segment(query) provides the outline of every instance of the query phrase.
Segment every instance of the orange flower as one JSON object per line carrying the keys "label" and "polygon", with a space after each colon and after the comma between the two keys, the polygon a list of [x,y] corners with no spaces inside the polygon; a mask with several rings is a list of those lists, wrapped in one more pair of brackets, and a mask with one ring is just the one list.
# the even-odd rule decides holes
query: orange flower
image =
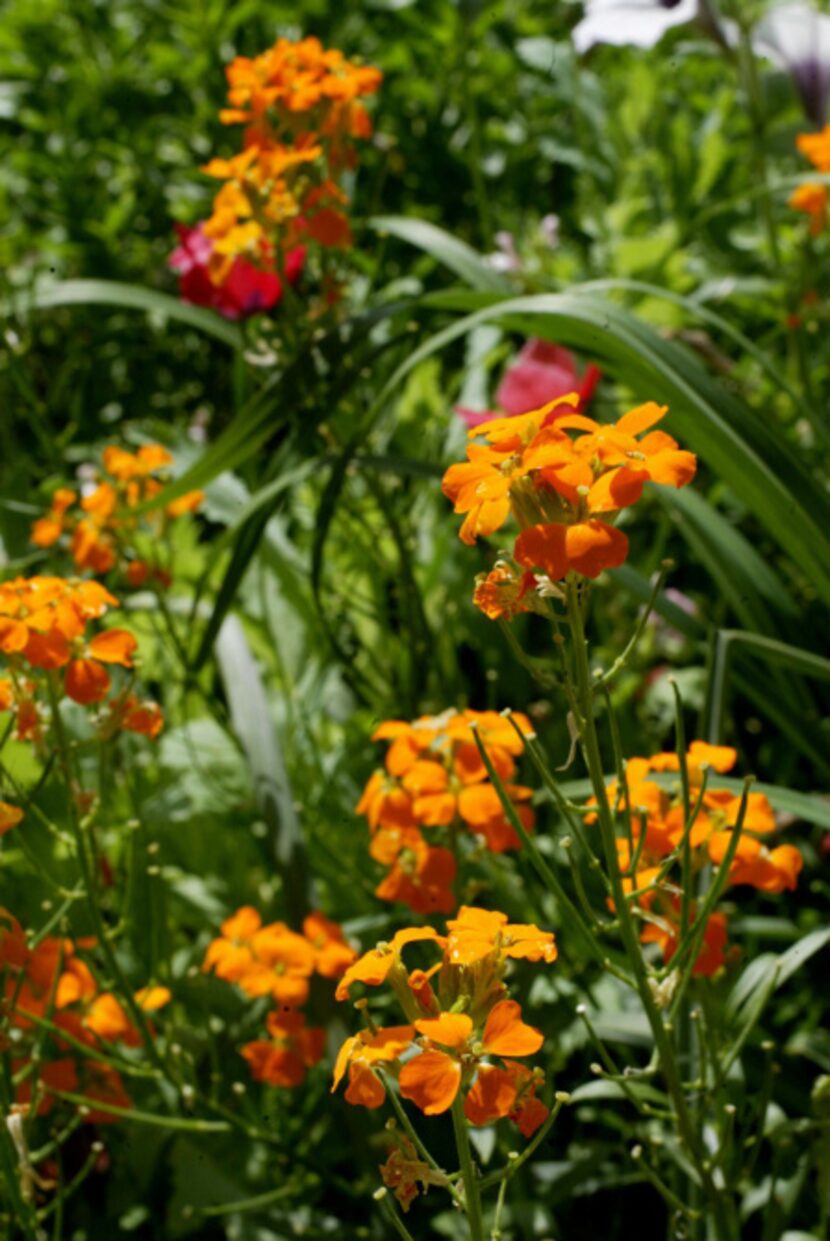
{"label": "orange flower", "polygon": [[[795,891],[798,877],[803,867],[803,859],[799,850],[791,845],[783,845],[770,849],[750,836],[741,836],[729,874],[729,882],[733,885],[749,885],[769,894],[778,894],[785,890]],[[732,832],[716,832],[711,836],[708,847],[711,859],[718,864],[722,862],[731,842]]]}
{"label": "orange flower", "polygon": [[257,1040],[246,1044],[239,1050],[249,1065],[254,1080],[276,1087],[295,1087],[303,1081],[307,1068],[317,1064],[323,1058],[325,1043],[325,1030],[306,1027],[304,1014],[296,1011],[271,1012],[267,1019],[268,1040]]}
{"label": "orange flower", "polygon": [[827,211],[830,200],[830,191],[826,185],[817,183],[805,183],[795,189],[788,200],[788,204],[792,209],[807,214],[810,218],[810,233],[814,236],[820,235],[827,223]]}
{"label": "orange flower", "polygon": [[819,133],[807,133],[799,134],[796,139],[796,145],[799,151],[813,164],[817,171],[824,173],[830,173],[830,125],[826,125]]}
{"label": "orange flower", "polygon": [[303,933],[315,952],[315,969],[318,974],[329,979],[339,979],[345,971],[356,959],[357,953],[346,941],[341,928],[318,911],[307,916],[303,923]]}
{"label": "orange flower", "polygon": [[529,610],[529,605],[523,602],[534,585],[534,576],[530,573],[518,574],[508,562],[500,560],[489,573],[478,575],[472,601],[488,618],[511,620],[518,614]]}
{"label": "orange flower", "polygon": [[383,984],[389,976],[391,971],[400,965],[400,955],[404,947],[411,943],[426,941],[436,943],[443,947],[445,940],[429,927],[410,928],[397,932],[389,943],[383,942],[362,956],[348,968],[339,983],[335,993],[336,1000],[343,1000],[349,998],[349,988],[356,982],[361,982],[368,986],[378,986]]}
{"label": "orange flower", "polygon": [[341,1047],[334,1067],[332,1093],[336,1090],[347,1070],[349,1074],[349,1083],[345,1096],[348,1102],[373,1109],[383,1105],[386,1092],[383,1083],[374,1071],[375,1066],[394,1062],[410,1046],[415,1034],[413,1025],[405,1025],[371,1031],[366,1029],[355,1036],[347,1038]]}
{"label": "orange flower", "polygon": [[448,921],[447,957],[453,964],[472,965],[493,954],[500,959],[510,958],[552,963],[558,956],[553,933],[540,931],[534,924],[509,924],[506,915],[497,911],[489,911],[473,907],[462,906],[456,919]]}
{"label": "orange flower", "polygon": [[476,1079],[465,1100],[465,1114],[470,1123],[480,1126],[508,1116],[518,1127],[523,1135],[529,1138],[547,1119],[550,1110],[536,1097],[536,1091],[541,1075],[514,1061],[508,1060],[503,1068],[492,1066],[480,1066]]}
{"label": "orange flower", "polygon": [[[473,1041],[474,1023],[465,1013],[444,1013],[436,1019],[424,1019],[414,1022],[417,1032],[428,1040],[429,1049],[406,1063],[401,1069],[399,1083],[401,1095],[411,1100],[428,1116],[443,1113],[452,1106],[462,1082],[462,1055],[522,1056],[532,1054],[542,1046],[543,1037],[540,1031],[522,1022],[520,1005],[510,1000],[502,1000],[494,1005],[486,1020],[480,1041]],[[432,1050],[433,1043],[448,1050]]]}
{"label": "orange flower", "polygon": [[471,444],[467,450],[467,462],[450,466],[443,478],[442,491],[454,504],[455,512],[467,514],[459,532],[462,541],[473,544],[478,536],[493,533],[503,525],[511,509],[511,495],[517,485],[570,452],[570,441],[551,421],[560,404],[574,409],[578,403],[578,394],[569,394],[531,413],[511,418],[494,419],[474,429],[470,435],[483,435],[491,446]]}
{"label": "orange flower", "polygon": [[516,542],[514,555],[521,566],[542,571],[553,581],[563,578],[570,572],[594,579],[604,570],[617,567],[625,561],[628,551],[628,539],[621,531],[605,522],[595,519],[568,525],[556,524],[537,524],[522,531]]}
{"label": "orange flower", "polygon": [[414,913],[450,913],[455,907],[456,900],[453,888],[457,869],[453,853],[448,848],[428,845],[415,829],[401,835],[400,844],[388,873],[375,890],[375,894],[380,900],[404,902]]}
{"label": "orange flower", "polygon": [[83,705],[99,702],[106,697],[111,683],[110,676],[105,665],[114,664],[129,668],[138,645],[134,636],[125,629],[109,629],[95,636],[87,645],[83,656],[68,663],[64,679],[64,690],[73,700]]}
{"label": "orange flower", "polygon": [[153,740],[157,738],[164,726],[164,717],[160,706],[154,702],[141,702],[133,695],[128,695],[121,705],[117,714],[119,718],[119,726],[124,730],[147,736]]}
{"label": "orange flower", "polygon": [[[444,848],[424,839],[416,825],[429,829],[461,824],[481,837],[493,853],[520,847],[521,843],[506,816],[499,796],[488,780],[488,771],[475,740],[480,739],[526,831],[532,830],[535,815],[525,803],[532,797],[532,789],[510,783],[517,767],[513,758],[523,750],[522,733],[532,735],[530,720],[517,713],[511,722],[495,711],[448,711],[439,716],[424,716],[411,723],[399,720],[384,721],[376,730],[373,738],[390,742],[385,758],[386,772],[373,772],[356,809],[367,816],[374,837],[369,852],[379,861],[394,868],[376,891],[381,898],[403,900],[416,912],[450,911],[453,903],[451,888],[456,867]],[[410,880],[422,891],[414,892]]]}
{"label": "orange flower", "polygon": [[[717,973],[726,962],[727,920],[723,913],[715,912],[708,919],[699,952],[692,970],[693,975],[707,977]],[[646,943],[656,943],[660,945],[665,963],[669,965],[677,950],[679,939],[679,902],[675,900],[672,905],[673,919],[661,918],[660,922],[647,922],[641,934],[641,942]],[[689,914],[694,922],[694,909]]]}
{"label": "orange flower", "polygon": [[23,811],[18,807],[12,805],[4,801],[0,801],[0,837],[4,834],[17,825],[23,819]]}
{"label": "orange flower", "polygon": [[31,541],[37,546],[44,548],[54,545],[59,539],[65,528],[65,515],[67,511],[76,501],[77,497],[75,492],[67,488],[59,488],[52,496],[51,507],[49,513],[33,523],[31,534]]}

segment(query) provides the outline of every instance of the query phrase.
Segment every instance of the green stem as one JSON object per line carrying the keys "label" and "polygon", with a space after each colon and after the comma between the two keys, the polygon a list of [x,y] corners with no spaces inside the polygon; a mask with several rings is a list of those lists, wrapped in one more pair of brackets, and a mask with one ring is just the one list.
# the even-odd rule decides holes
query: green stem
{"label": "green stem", "polygon": [[541,853],[522,823],[482,742],[474,722],[471,726],[475,741],[491,782],[496,790],[507,818],[519,837],[533,865],[555,899],[561,911],[563,924],[578,931],[592,957],[607,967],[608,963],[604,949],[585,922],[579,910],[569,898],[558,878]]}
{"label": "green stem", "polygon": [[545,1139],[552,1128],[563,1106],[570,1102],[570,1096],[563,1092],[557,1092],[555,1103],[547,1118],[523,1152],[509,1163],[502,1169],[483,1178],[480,1184],[480,1189],[485,1190],[500,1182],[509,1182],[518,1171],[532,1156]]}
{"label": "green stem", "polygon": [[389,1199],[388,1191],[384,1189],[376,1194],[376,1200],[380,1202],[382,1210],[389,1222],[403,1241],[416,1241],[399,1215],[393,1204]]}
{"label": "green stem", "polygon": [[466,1120],[463,1110],[462,1098],[460,1091],[453,1104],[451,1112],[457,1150],[464,1188],[464,1198],[469,1227],[470,1241],[484,1241],[483,1225],[477,1172],[472,1159]]}
{"label": "green stem", "polygon": [[571,580],[567,590],[575,679],[575,698],[580,714],[579,724],[582,749],[597,802],[600,832],[623,942],[634,979],[634,983],[651,1029],[667,1089],[676,1114],[678,1130],[699,1175],[712,1209],[715,1234],[719,1241],[731,1241],[733,1234],[725,1203],[712,1177],[700,1136],[694,1127],[676,1060],[672,1041],[653,996],[632,913],[626,898],[618,859],[613,818],[607,795],[603,765],[593,710],[593,691],[578,586]]}
{"label": "green stem", "polygon": [[87,906],[98,941],[112,975],[120,989],[122,997],[150,1058],[159,1070],[167,1076],[166,1066],[158,1052],[143,1011],[135,1000],[131,989],[114,951],[101,912],[97,894],[97,879],[93,873],[87,853],[83,825],[79,816],[73,789],[74,782],[67,738],[60,712],[59,698],[53,677],[49,676],[48,682],[53,728],[59,755],[59,761],[66,786],[70,823],[75,841]]}

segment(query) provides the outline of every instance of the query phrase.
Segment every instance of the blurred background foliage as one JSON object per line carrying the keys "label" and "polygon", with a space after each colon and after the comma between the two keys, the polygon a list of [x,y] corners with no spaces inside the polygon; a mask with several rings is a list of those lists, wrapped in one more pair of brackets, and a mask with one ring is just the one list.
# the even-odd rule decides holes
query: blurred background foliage
{"label": "blurred background foliage", "polygon": [[[792,141],[804,121],[787,78],[764,69],[762,146],[733,55],[685,28],[650,52],[606,47],[580,62],[568,38],[580,4],[305,0],[302,5],[246,0],[6,0],[0,36],[0,295],[8,312],[0,356],[0,533],[8,571],[37,569],[27,530],[48,491],[112,440],[163,439],[186,471],[221,434],[239,428],[237,457],[208,471],[205,516],[182,529],[167,627],[152,596],[132,599],[148,688],[164,698],[170,724],[153,754],[137,745],[107,842],[125,887],[124,913],[143,929],[144,972],[164,966],[177,981],[177,1038],[203,1059],[206,1080],[225,1089],[245,1074],[235,1050],[260,1014],[195,969],[219,920],[245,901],[273,914],[285,908],[279,834],[295,819],[314,875],[313,900],[367,943],[396,924],[396,913],[375,901],[364,825],[351,811],[377,757],[368,738],[378,720],[462,705],[529,710],[556,767],[569,755],[567,721],[508,653],[502,634],[469,604],[472,576],[492,560],[487,548],[463,548],[438,481],[466,438],[453,404],[487,408],[502,370],[527,334],[556,334],[556,320],[493,316],[439,347],[435,332],[509,294],[565,293],[582,284],[652,327],[666,374],[701,376],[725,430],[739,401],[768,468],[807,482],[792,493],[824,538],[779,541],[762,511],[704,458],[694,496],[675,502],[653,493],[626,527],[633,543],[629,565],[596,586],[592,625],[598,657],[613,657],[624,643],[662,560],[677,561],[657,617],[614,691],[626,750],[646,753],[672,743],[674,675],[687,705],[689,733],[737,743],[744,767],[770,783],[813,792],[827,783],[827,598],[808,569],[827,556],[826,302],[803,297],[827,276],[827,242],[809,243],[781,188],[801,170]],[[175,295],[173,222],[203,218],[212,189],[198,167],[232,142],[217,118],[228,60],[261,51],[279,34],[311,33],[383,69],[385,78],[354,190],[357,223],[347,327],[333,330],[288,376],[268,366],[270,343],[247,326],[239,349],[157,306],[146,313],[95,298],[27,313],[31,290],[74,278],[115,281]],[[74,1236],[269,1238],[384,1235],[370,1208],[381,1144],[340,1100],[330,1101],[322,1070],[291,1096],[245,1088],[236,1100],[279,1136],[276,1151],[252,1144],[247,1167],[229,1138],[204,1140],[126,1128],[108,1134],[115,1176],[99,1178],[73,1207]],[[627,1235],[649,1192],[602,1137],[624,1122],[601,1092],[556,1134],[568,1158],[542,1162],[515,1195],[515,1236]],[[551,1075],[557,1084],[585,1080],[594,1053],[575,1014],[578,980],[607,1012],[605,1036],[642,1052],[647,1037],[611,983],[595,984],[590,964],[569,959],[563,927],[563,960],[530,996],[545,1012]],[[794,899],[742,898],[738,936],[746,954],[781,950],[825,916],[828,815],[796,828],[808,865]],[[255,763],[235,724],[218,629],[229,609],[242,618],[274,745],[270,774],[285,767],[277,825],[263,813]],[[813,1073],[830,1065],[819,965],[767,1012],[760,1030],[804,1069],[789,1076],[789,1113],[807,1115]],[[574,316],[563,340],[607,372],[594,403],[602,418],[661,393],[644,388],[635,342],[593,305],[579,339]],[[375,215],[423,218],[496,260],[466,281],[433,243],[420,247],[370,223]],[[47,891],[36,879],[21,893],[13,841],[2,850],[0,901],[35,926]],[[485,882],[515,913],[529,910],[522,872],[494,859]],[[288,1178],[286,1204],[225,1216],[210,1213]],[[695,428],[705,415],[681,401],[673,410]],[[763,1240],[759,1199],[746,1234]],[[540,804],[541,835],[556,823],[549,805]],[[456,1220],[441,1217],[434,1235],[455,1236]],[[539,654],[546,635],[520,619]],[[665,1221],[656,1217],[643,1236],[665,1236]],[[786,1158],[770,1176],[796,1177]],[[548,900],[532,914],[556,922]]]}

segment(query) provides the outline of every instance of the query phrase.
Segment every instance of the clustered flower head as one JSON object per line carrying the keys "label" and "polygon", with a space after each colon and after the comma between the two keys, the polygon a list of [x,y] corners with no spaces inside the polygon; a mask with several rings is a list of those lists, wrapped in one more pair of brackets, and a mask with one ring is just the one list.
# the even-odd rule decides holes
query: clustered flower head
{"label": "clustered flower head", "polygon": [[[115,571],[132,587],[139,587],[152,577],[165,585],[169,584],[169,574],[158,561],[158,551],[169,522],[196,511],[204,499],[203,491],[191,491],[170,502],[164,509],[138,514],[136,510],[159,493],[168,480],[168,469],[174,458],[161,444],[147,443],[133,453],[113,444],[105,447],[97,480],[79,494],[70,488],[60,487],[53,495],[49,512],[34,522],[30,539],[36,546],[46,549],[62,543],[66,545],[77,570],[103,576]],[[136,546],[141,541],[145,554],[139,555]]]}
{"label": "clustered flower head", "polygon": [[621,510],[637,502],[647,481],[682,487],[694,477],[697,459],[663,431],[651,429],[665,416],[667,409],[650,401],[629,411],[615,424],[601,424],[575,411],[579,397],[571,393],[523,416],[493,420],[471,430],[470,437],[481,437],[487,442],[469,444],[466,463],[452,465],[444,476],[443,491],[464,517],[459,536],[468,543],[499,530],[512,512],[521,530],[514,547],[512,562],[504,559],[479,584],[476,601],[489,616],[510,618],[517,611],[535,609],[554,584],[570,575],[595,579],[603,570],[621,565],[627,557],[628,539],[612,522]]}
{"label": "clustered flower head", "polygon": [[[98,621],[119,601],[98,581],[37,576],[0,583],[0,664],[4,664],[9,675],[0,677],[0,712],[10,711],[15,718],[17,739],[43,745],[50,730],[52,703],[65,695],[82,706],[104,705],[112,688],[111,667],[117,665],[131,673],[138,644],[133,634],[125,628],[95,629]],[[124,729],[156,738],[164,723],[159,705],[140,700],[133,691],[131,677],[123,688],[110,698],[97,720],[102,738]]]}
{"label": "clustered flower head", "polygon": [[[369,1108],[379,1108],[385,1100],[388,1078],[395,1078],[400,1095],[428,1115],[443,1114],[461,1097],[467,1120],[480,1126],[508,1116],[528,1138],[546,1120],[548,1109],[537,1095],[545,1076],[520,1061],[540,1050],[544,1039],[540,1031],[523,1021],[520,1005],[509,997],[504,979],[510,961],[554,962],[558,954],[553,934],[530,924],[510,924],[505,913],[464,906],[447,923],[446,937],[428,927],[403,929],[359,958],[344,974],[336,990],[337,999],[348,999],[354,985],[390,987],[402,1012],[404,1024],[379,1028],[370,1020],[366,1028],[345,1040],[334,1068],[333,1091],[347,1075],[346,1101]],[[403,949],[418,942],[440,950],[440,957],[426,969],[408,967],[403,961]]]}
{"label": "clustered flower head", "polygon": [[[692,819],[687,821],[679,777],[681,762],[676,752],[659,753],[649,758],[631,758],[626,765],[624,788],[612,781],[607,793],[620,821],[631,826],[616,842],[625,888],[643,920],[642,942],[660,944],[665,963],[671,962],[681,937],[682,878],[679,874],[684,844],[689,848],[694,877],[706,866],[719,867],[727,856],[738,821],[742,798],[728,789],[707,787],[706,772],[728,773],[737,762],[737,752],[731,747],[692,741],[686,756]],[[727,881],[731,886],[748,885],[770,895],[794,889],[804,862],[797,847],[785,844],[771,847],[766,843],[777,827],[773,810],[764,793],[750,793]],[[718,910],[710,915],[693,972],[699,975],[712,975],[726,962],[727,918]],[[662,773],[678,773],[678,783],[671,789],[649,777]],[[689,901],[689,918],[694,921],[695,903]]]}
{"label": "clustered flower head", "polygon": [[[789,207],[808,215],[810,222],[809,228],[812,236],[818,236],[826,229],[828,222],[828,204],[830,204],[830,188],[821,182],[806,182],[796,187],[789,200]],[[826,125],[820,132],[799,134],[796,139],[797,148],[810,162],[819,173],[830,174],[830,125]]]}
{"label": "clustered flower head", "polygon": [[[132,1048],[140,1043],[139,1034],[120,1000],[113,993],[101,989],[85,957],[95,952],[96,940],[45,937],[31,948],[20,924],[6,909],[0,909],[0,990],[5,1027],[17,1033],[7,1046],[18,1082],[16,1104],[29,1106],[39,1116],[50,1112],[56,1104],[57,1092],[82,1094],[91,1108],[81,1114],[87,1123],[112,1122],[114,1114],[95,1108],[95,1103],[129,1109],[131,1101],[115,1068],[95,1054],[119,1043]],[[146,1013],[156,1012],[170,1001],[170,991],[164,986],[148,986],[135,993],[134,1001]],[[43,1021],[51,1023],[44,1033]]]}
{"label": "clustered flower head", "polygon": [[210,943],[201,968],[236,986],[249,998],[269,997],[276,1006],[266,1017],[267,1038],[249,1042],[240,1049],[255,1080],[276,1087],[296,1086],[303,1081],[306,1069],[320,1062],[324,1049],[324,1029],[306,1026],[301,1008],[309,998],[311,977],[315,974],[329,980],[338,980],[358,955],[345,940],[341,927],[318,912],[305,917],[301,934],[291,930],[283,921],[264,925],[258,910],[246,905],[221,924],[221,934]]}
{"label": "clustered flower head", "polygon": [[[380,899],[401,902],[417,913],[452,912],[457,903],[454,887],[457,873],[455,851],[446,844],[458,843],[459,833],[472,834],[494,853],[519,848],[521,843],[507,817],[475,741],[475,729],[524,829],[530,832],[535,819],[528,803],[533,790],[514,782],[517,758],[524,744],[511,723],[495,711],[449,710],[439,716],[424,716],[412,722],[393,720],[382,722],[372,739],[389,742],[384,767],[372,773],[355,811],[366,816],[371,833],[370,855],[389,869],[375,892]],[[516,725],[525,735],[533,732],[528,718],[515,714]]]}
{"label": "clustered flower head", "polygon": [[346,212],[347,198],[338,178],[356,163],[355,140],[371,137],[371,122],[361,99],[377,93],[383,75],[377,69],[348,61],[339,49],[325,49],[315,37],[296,41],[282,38],[256,58],[237,57],[227,68],[229,106],[219,114],[223,123],[245,125],[242,151],[226,159],[212,159],[203,170],[223,183],[201,232],[213,244],[206,267],[213,282],[221,286],[232,276],[234,264],[240,257],[279,276],[287,270],[287,254],[305,239],[327,248],[350,245],[351,233]]}

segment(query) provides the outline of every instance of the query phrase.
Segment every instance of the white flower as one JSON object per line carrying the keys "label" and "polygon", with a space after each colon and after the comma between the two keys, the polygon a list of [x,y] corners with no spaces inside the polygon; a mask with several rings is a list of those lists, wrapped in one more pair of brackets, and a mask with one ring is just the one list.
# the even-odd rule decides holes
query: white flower
{"label": "white flower", "polygon": [[585,16],[572,32],[573,41],[577,52],[584,53],[596,44],[631,45],[647,48],[654,46],[670,28],[696,19],[698,12],[698,0],[586,0]]}
{"label": "white flower", "polygon": [[822,125],[826,118],[828,102],[830,98],[830,16],[818,12],[808,3],[797,0],[774,8],[759,22],[752,35],[753,47],[758,55],[764,56],[791,74],[801,98],[806,114],[817,124]]}

